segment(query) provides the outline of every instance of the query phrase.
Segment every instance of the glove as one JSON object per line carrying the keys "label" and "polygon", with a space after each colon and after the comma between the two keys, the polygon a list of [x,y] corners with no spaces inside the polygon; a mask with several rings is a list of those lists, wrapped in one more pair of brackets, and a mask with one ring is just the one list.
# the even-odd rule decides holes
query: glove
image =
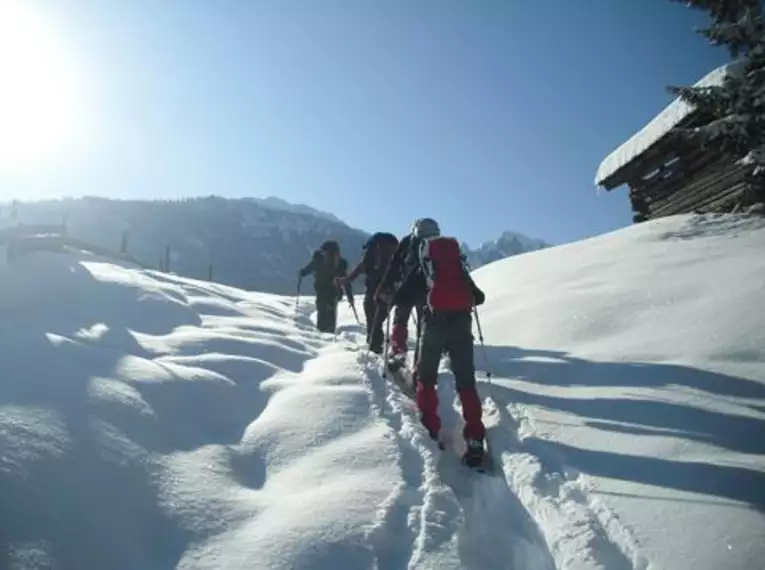
{"label": "glove", "polygon": [[485,294],[479,289],[477,287],[474,291],[474,302],[475,306],[478,306],[482,305],[485,301]]}

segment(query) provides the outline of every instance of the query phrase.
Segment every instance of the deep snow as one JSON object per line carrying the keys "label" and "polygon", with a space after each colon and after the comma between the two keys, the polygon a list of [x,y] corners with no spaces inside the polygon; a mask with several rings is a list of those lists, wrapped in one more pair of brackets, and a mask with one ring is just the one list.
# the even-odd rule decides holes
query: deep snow
{"label": "deep snow", "polygon": [[[420,429],[411,403],[380,377],[378,357],[365,355],[362,330],[343,306],[338,338],[314,332],[311,300],[254,293],[125,266],[84,254],[33,254],[0,271],[0,569],[314,569],[355,568],[701,570],[762,568],[765,557],[765,324],[765,221],[733,216],[687,216],[646,223],[600,237],[496,262],[474,272],[489,301],[479,311],[487,346],[476,350],[478,366],[493,373],[490,385],[479,371],[497,477],[469,473],[450,453],[441,454]],[[441,403],[446,427],[457,434],[461,423],[445,367]]]}

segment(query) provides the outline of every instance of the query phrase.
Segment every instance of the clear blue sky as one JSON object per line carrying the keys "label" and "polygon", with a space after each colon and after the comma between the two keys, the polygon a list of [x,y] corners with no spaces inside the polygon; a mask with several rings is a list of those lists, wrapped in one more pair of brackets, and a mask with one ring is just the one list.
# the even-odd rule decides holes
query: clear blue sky
{"label": "clear blue sky", "polygon": [[413,218],[427,215],[439,219],[442,229],[475,245],[510,229],[559,243],[600,233],[632,223],[625,190],[597,196],[593,180],[599,161],[670,102],[665,84],[690,84],[727,58],[723,50],[708,46],[692,27],[706,23],[703,15],[668,0],[240,0],[24,0],[40,6],[88,84],[89,150],[73,159],[0,174],[2,198],[89,194],[125,198],[179,197],[192,195],[275,196],[329,210],[356,228],[404,232]]}

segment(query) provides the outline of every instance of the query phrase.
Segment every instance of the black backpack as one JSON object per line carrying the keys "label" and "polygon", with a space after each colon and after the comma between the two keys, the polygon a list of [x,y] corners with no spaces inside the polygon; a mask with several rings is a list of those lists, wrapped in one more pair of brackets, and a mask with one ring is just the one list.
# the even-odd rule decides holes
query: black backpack
{"label": "black backpack", "polygon": [[398,238],[393,234],[386,232],[377,232],[371,236],[363,246],[363,261],[365,272],[368,276],[383,271],[385,267],[378,267],[378,247],[388,245],[394,252],[398,244]]}

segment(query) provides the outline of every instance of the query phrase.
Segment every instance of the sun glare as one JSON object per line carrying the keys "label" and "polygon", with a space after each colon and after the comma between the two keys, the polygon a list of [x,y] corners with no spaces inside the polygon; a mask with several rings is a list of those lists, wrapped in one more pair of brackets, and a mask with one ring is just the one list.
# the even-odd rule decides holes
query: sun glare
{"label": "sun glare", "polygon": [[0,170],[38,167],[52,160],[62,160],[83,143],[85,115],[81,80],[65,45],[43,13],[35,10],[30,2],[23,0],[0,0]]}

